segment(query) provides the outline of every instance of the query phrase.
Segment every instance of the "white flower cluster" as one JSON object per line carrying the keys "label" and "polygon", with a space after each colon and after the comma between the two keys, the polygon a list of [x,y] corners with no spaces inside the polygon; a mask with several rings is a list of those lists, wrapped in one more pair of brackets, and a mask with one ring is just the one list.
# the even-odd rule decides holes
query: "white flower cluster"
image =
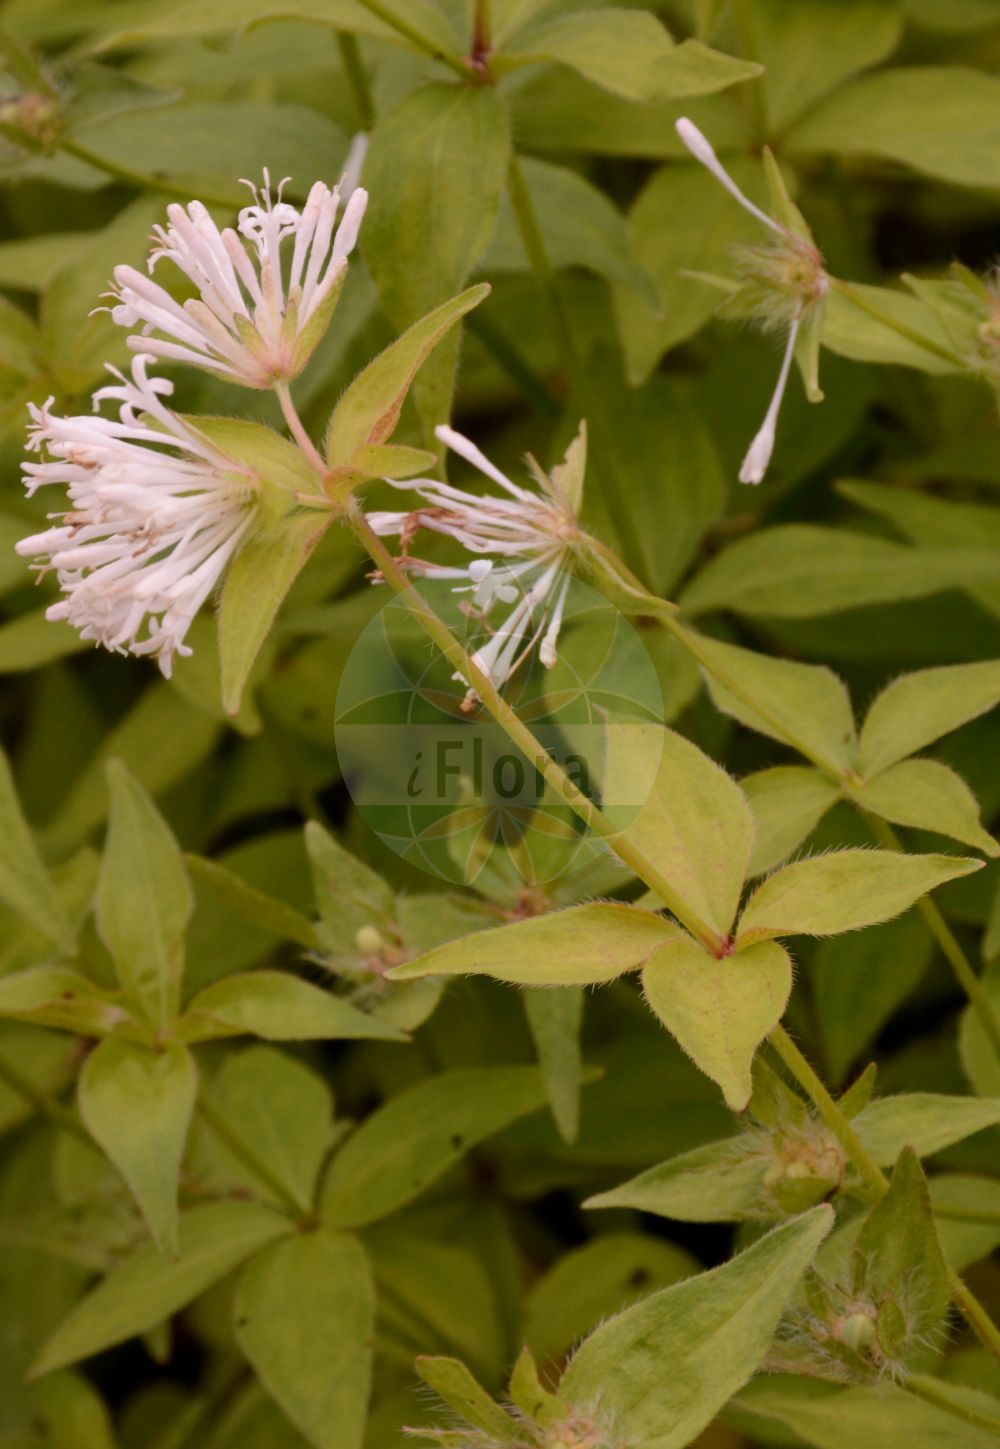
{"label": "white flower cluster", "polygon": [[[554,666],[570,580],[566,567],[580,532],[573,510],[550,479],[544,480],[546,497],[518,485],[495,467],[473,443],[445,425],[436,429],[438,438],[502,489],[504,494],[477,495],[432,479],[417,479],[392,485],[414,491],[425,505],[407,512],[369,513],[369,522],[379,536],[399,535],[404,551],[401,563],[415,577],[455,580],[455,591],[469,594],[471,608],[486,621],[497,603],[513,607],[472,658],[499,689],[536,647],[545,667]],[[408,548],[415,534],[423,529],[449,536],[475,557],[466,567],[449,567],[410,556]],[[475,691],[470,687],[467,703],[475,701]]]}
{"label": "white flower cluster", "polygon": [[[198,294],[180,304],[159,284],[129,266],[115,268],[112,319],[124,328],[142,328],[127,341],[136,354],[130,379],[111,368],[116,381],[94,393],[94,415],[62,417],[52,413],[53,398],[42,407],[32,406],[28,448],[41,459],[23,465],[27,492],[52,484],[67,488],[69,507],[50,515],[54,526],[20,542],[18,553],[37,559],[40,571],[55,570],[64,597],[47,611],[48,618],[67,620],[83,637],[115,651],[154,656],[167,677],[176,655],[190,652],[183,642],[193,618],[254,526],[259,510],[261,480],[163,403],[173,384],[147,371],[159,359],[189,363],[246,387],[265,388],[286,383],[300,373],[330,320],[365,209],[367,193],[354,188],[336,226],[341,197],[338,189],[315,183],[301,212],[282,199],[283,181],[273,196],[266,170],[262,188],[253,188],[254,203],[240,211],[236,229],[218,227],[200,201],[168,207],[168,225],[156,228],[149,272],[164,258],[176,264]],[[117,404],[116,418],[100,414],[107,402]]]}

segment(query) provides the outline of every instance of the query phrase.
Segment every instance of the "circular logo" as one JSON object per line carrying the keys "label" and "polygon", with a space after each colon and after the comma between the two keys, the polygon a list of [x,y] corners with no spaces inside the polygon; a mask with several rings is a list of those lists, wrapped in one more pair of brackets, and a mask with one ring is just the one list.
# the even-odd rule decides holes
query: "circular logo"
{"label": "circular logo", "polygon": [[[362,632],[347,658],[337,693],[335,718],[338,755],[348,789],[363,818],[385,843],[411,864],[450,882],[482,885],[494,874],[525,887],[543,886],[584,868],[608,850],[479,703],[464,680],[420,627],[404,600],[393,595]],[[536,636],[528,628],[502,693],[545,751],[580,791],[597,804],[613,804],[615,828],[621,829],[646,797],[652,779],[631,779],[611,803],[605,799],[604,780],[610,730],[615,732],[616,750],[627,749],[628,729],[663,723],[662,692],[656,669],[635,628],[614,606],[583,581],[569,579],[556,660],[547,668],[540,662]],[[441,581],[422,581],[419,591],[471,654],[497,637],[493,628]]]}

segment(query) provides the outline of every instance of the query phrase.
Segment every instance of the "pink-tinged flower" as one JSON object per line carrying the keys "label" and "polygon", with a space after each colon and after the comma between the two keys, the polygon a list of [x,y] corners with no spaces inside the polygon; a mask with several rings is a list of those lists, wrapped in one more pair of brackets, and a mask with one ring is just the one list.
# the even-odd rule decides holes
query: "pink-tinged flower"
{"label": "pink-tinged flower", "polygon": [[[394,487],[415,491],[424,505],[407,512],[375,512],[368,515],[370,526],[381,536],[399,535],[404,551],[399,563],[414,577],[454,581],[454,591],[467,595],[466,611],[491,628],[490,637],[471,656],[499,689],[536,648],[544,666],[554,666],[570,580],[568,564],[582,536],[571,502],[560,492],[557,481],[537,472],[540,493],[517,485],[496,468],[472,442],[445,425],[435,429],[438,438],[502,489],[504,494],[475,495],[444,482],[428,479],[391,482]],[[476,558],[465,567],[445,566],[411,556],[410,543],[421,528],[451,537]],[[490,620],[499,604],[509,610],[494,626]],[[470,687],[467,704],[477,697]]]}
{"label": "pink-tinged flower", "polygon": [[141,327],[141,334],[129,338],[129,347],[156,357],[193,364],[241,385],[265,389],[299,375],[326,329],[344,281],[367,202],[367,192],[353,188],[337,226],[340,191],[316,181],[301,212],[282,198],[283,180],[274,199],[266,168],[262,188],[251,187],[255,202],[240,211],[236,228],[219,229],[202,202],[169,205],[167,227],[155,227],[156,245],[147,264],[150,274],[161,260],[173,262],[195,287],[199,295],[179,303],[151,277],[123,264],[114,269],[112,319],[125,328]]}
{"label": "pink-tinged flower", "polygon": [[169,677],[174,656],[192,652],[183,642],[191,623],[251,529],[258,511],[259,483],[252,471],[227,456],[162,403],[172,390],[170,381],[147,377],[148,356],[135,357],[131,381],[112,368],[116,381],[94,393],[95,412],[105,400],[118,404],[118,416],[54,416],[51,402],[30,408],[32,421],[28,445],[42,460],[23,464],[28,495],[48,484],[68,489],[69,508],[50,515],[55,525],[17,544],[19,555],[38,558],[41,571],[55,570],[64,597],[47,610],[49,620],[66,620],[85,638],[116,652],[155,656],[164,675]]}
{"label": "pink-tinged flower", "polygon": [[799,214],[790,206],[800,231],[770,216],[748,198],[722,165],[709,141],[688,118],[680,118],[676,123],[677,134],[694,157],[711,172],[737,202],[780,240],[769,247],[734,247],[741,284],[724,309],[729,315],[754,317],[765,329],[780,329],[786,332],[785,346],[777,383],[763,422],[746,453],[738,476],[742,483],[757,484],[763,480],[773,452],[778,417],[800,335],[805,339],[804,324],[809,324],[809,356],[803,364],[809,395],[815,401],[822,397],[815,376],[822,306],[829,284],[822,257]]}

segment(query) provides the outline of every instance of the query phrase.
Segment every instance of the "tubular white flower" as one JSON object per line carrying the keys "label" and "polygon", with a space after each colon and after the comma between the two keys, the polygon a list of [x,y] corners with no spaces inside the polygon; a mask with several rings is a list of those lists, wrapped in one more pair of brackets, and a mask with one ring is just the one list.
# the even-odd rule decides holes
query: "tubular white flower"
{"label": "tubular white flower", "polygon": [[[283,180],[273,200],[267,169],[260,189],[248,182],[255,200],[238,214],[237,229],[218,228],[201,201],[167,207],[168,226],[153,229],[157,243],[148,260],[150,274],[163,258],[173,262],[197,289],[199,295],[180,304],[159,284],[128,265],[114,268],[111,316],[121,327],[142,327],[141,334],[128,338],[129,346],[139,352],[199,366],[236,383],[260,389],[294,378],[304,367],[327,326],[341,288],[367,203],[367,192],[354,186],[337,227],[340,191],[316,181],[301,212],[282,200]],[[359,169],[364,150],[360,146],[352,164]]]}
{"label": "tubular white flower", "polygon": [[[437,437],[501,488],[506,496],[474,494],[432,479],[388,480],[393,487],[415,491],[425,506],[407,511],[369,513],[368,522],[379,536],[399,535],[404,550],[399,563],[415,577],[454,581],[454,592],[471,595],[466,610],[486,622],[497,604],[513,605],[472,658],[500,689],[537,646],[540,660],[548,669],[554,665],[570,579],[568,565],[580,532],[573,510],[549,480],[545,495],[519,486],[497,469],[471,441],[444,425],[435,429]],[[420,528],[451,537],[476,557],[465,567],[446,566],[410,556],[409,545]],[[467,705],[477,697],[470,687]]]}
{"label": "tubular white flower", "polygon": [[807,312],[824,298],[828,289],[828,280],[821,256],[808,236],[799,236],[763,211],[748,198],[722,165],[708,140],[693,122],[683,116],[674,124],[677,134],[694,157],[716,178],[744,209],[781,238],[781,245],[765,250],[743,249],[752,261],[749,272],[757,271],[757,280],[775,289],[766,301],[762,298],[754,314],[767,327],[775,323],[788,328],[783,358],[776,387],[761,427],[750,445],[739,472],[740,483],[758,484],[763,480],[773,452],[778,416],[788,380],[801,324]]}
{"label": "tubular white flower", "polygon": [[49,483],[68,488],[69,509],[49,515],[57,524],[17,543],[19,555],[39,558],[39,570],[55,569],[64,597],[47,610],[49,620],[66,620],[85,638],[116,652],[156,656],[162,673],[169,678],[174,656],[191,654],[183,642],[194,618],[252,527],[257,510],[258,484],[254,474],[219,451],[162,403],[173,384],[147,375],[148,355],[135,357],[131,381],[112,368],[117,381],[94,394],[95,413],[105,399],[118,404],[118,417],[53,415],[51,402],[30,408],[32,423],[27,447],[43,460],[22,465],[28,494]]}

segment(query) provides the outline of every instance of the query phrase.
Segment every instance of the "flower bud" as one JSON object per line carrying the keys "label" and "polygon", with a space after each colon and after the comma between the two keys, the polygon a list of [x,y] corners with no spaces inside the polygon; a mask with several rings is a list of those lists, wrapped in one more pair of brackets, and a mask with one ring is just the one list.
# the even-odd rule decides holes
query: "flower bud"
{"label": "flower bud", "polygon": [[32,150],[51,151],[58,141],[62,127],[61,107],[58,98],[42,91],[29,90],[3,103],[0,107],[0,124],[23,137],[25,146]]}

